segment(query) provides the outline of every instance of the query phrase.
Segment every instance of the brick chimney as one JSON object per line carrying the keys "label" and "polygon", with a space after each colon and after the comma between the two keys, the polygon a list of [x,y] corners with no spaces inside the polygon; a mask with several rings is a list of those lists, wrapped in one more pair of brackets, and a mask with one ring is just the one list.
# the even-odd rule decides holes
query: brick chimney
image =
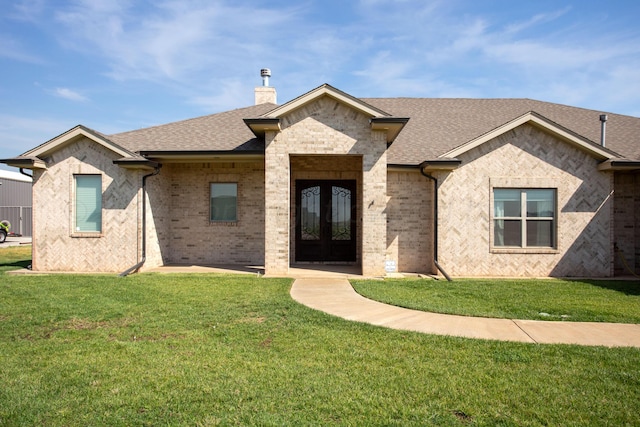
{"label": "brick chimney", "polygon": [[263,86],[255,88],[255,105],[267,103],[277,104],[277,96],[275,88],[269,86],[269,78],[271,75],[271,70],[266,68],[261,70],[261,76],[263,80]]}

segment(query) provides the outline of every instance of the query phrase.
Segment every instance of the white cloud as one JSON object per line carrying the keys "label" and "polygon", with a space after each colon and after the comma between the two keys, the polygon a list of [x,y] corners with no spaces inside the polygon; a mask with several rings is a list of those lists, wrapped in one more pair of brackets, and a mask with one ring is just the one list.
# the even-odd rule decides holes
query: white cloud
{"label": "white cloud", "polygon": [[131,2],[92,1],[84,0],[76,3],[74,7],[59,11],[55,17],[68,29],[63,34],[62,42],[75,49],[107,58],[112,78],[120,80],[130,79],[187,81],[197,73],[207,69],[230,69],[229,65],[240,56],[245,57],[252,53],[268,49],[269,34],[276,32],[288,15],[286,10],[273,10],[226,5],[221,2],[197,2],[165,1],[138,11]]}
{"label": "white cloud", "polygon": [[38,56],[28,53],[22,44],[22,43],[5,34],[0,34],[0,57],[2,57],[21,62],[33,64],[43,64],[45,61]]}
{"label": "white cloud", "polygon": [[29,22],[36,22],[40,19],[45,8],[45,0],[20,0],[13,2],[13,9],[9,12],[9,16],[13,19]]}
{"label": "white cloud", "polygon": [[83,102],[88,100],[86,97],[75,91],[68,88],[56,88],[53,90],[53,94],[59,97],[73,101]]}
{"label": "white cloud", "polygon": [[[24,18],[40,14],[39,28],[77,55],[80,66],[87,58],[102,67],[102,73],[115,81],[114,87],[145,86],[145,91],[167,92],[186,105],[196,105],[211,113],[252,103],[252,87],[259,84],[258,69],[271,67],[281,103],[326,81],[357,96],[527,96],[561,102],[593,103],[593,99],[612,99],[629,105],[635,91],[620,89],[622,80],[635,85],[634,70],[640,50],[639,31],[631,29],[625,36],[611,26],[593,31],[593,21],[584,21],[585,8],[521,5],[506,11],[468,0],[393,0],[361,0],[357,2],[298,2],[293,6],[284,0],[261,1],[203,0],[158,0],[150,3],[131,0],[68,0],[51,6],[41,0],[21,0],[17,7]],[[47,84],[60,86],[54,95],[76,101],[86,100],[85,96],[67,86],[89,87],[91,83],[77,79]],[[24,53],[19,41],[0,37],[0,56],[19,55],[11,59],[34,62],[39,59]],[[142,100],[134,108],[145,109]],[[96,98],[101,90],[91,90]]]}
{"label": "white cloud", "polygon": [[248,91],[246,85],[241,80],[232,78],[221,81],[212,81],[209,86],[210,90],[204,90],[199,94],[192,97],[190,103],[204,107],[204,110],[211,112],[220,111],[228,108],[229,105],[251,105],[254,101],[252,98],[252,93]]}
{"label": "white cloud", "polygon": [[505,34],[513,34],[521,32],[524,30],[534,27],[538,25],[553,21],[568,13],[572,8],[568,6],[560,10],[553,12],[537,14],[532,17],[528,20],[524,22],[520,22],[510,23],[506,26],[505,30]]}
{"label": "white cloud", "polygon": [[8,158],[20,155],[25,151],[39,145],[71,128],[74,125],[68,120],[59,120],[48,117],[26,117],[7,114],[0,114],[0,148],[3,153],[3,158]]}

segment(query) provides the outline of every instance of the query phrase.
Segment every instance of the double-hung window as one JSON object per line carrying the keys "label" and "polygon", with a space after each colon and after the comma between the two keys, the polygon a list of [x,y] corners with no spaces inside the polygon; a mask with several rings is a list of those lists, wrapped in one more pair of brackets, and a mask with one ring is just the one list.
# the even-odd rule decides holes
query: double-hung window
{"label": "double-hung window", "polygon": [[237,183],[210,183],[210,222],[237,222]]}
{"label": "double-hung window", "polygon": [[74,229],[76,233],[102,233],[102,179],[101,175],[74,175],[75,185],[75,220]]}
{"label": "double-hung window", "polygon": [[556,189],[528,189],[494,188],[494,212],[493,223],[494,235],[494,247],[541,248],[554,248],[556,244]]}

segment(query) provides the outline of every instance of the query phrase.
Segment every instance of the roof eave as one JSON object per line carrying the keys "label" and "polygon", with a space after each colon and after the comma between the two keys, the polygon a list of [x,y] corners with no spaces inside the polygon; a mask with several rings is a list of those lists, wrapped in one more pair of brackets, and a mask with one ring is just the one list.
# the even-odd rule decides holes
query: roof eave
{"label": "roof eave", "polygon": [[28,169],[35,170],[35,169],[46,170],[47,166],[45,161],[37,157],[31,156],[19,156],[19,157],[7,159],[0,159],[0,163],[3,163],[13,167],[24,169]]}
{"label": "roof eave", "polygon": [[256,137],[260,138],[264,138],[266,131],[273,131],[278,132],[281,130],[280,125],[280,118],[246,118],[248,119],[243,119],[244,123],[249,127]]}
{"label": "roof eave", "polygon": [[229,151],[144,151],[140,152],[141,155],[150,160],[166,163],[179,163],[210,162],[222,161],[231,162],[260,161],[264,159],[264,151],[246,150],[243,151],[231,150]]}
{"label": "roof eave", "polygon": [[598,170],[603,171],[636,171],[640,170],[640,161],[636,160],[624,159],[609,159],[599,164]]}
{"label": "roof eave", "polygon": [[125,169],[138,170],[138,169],[147,170],[153,170],[162,167],[160,163],[148,159],[142,158],[123,158],[119,159],[113,160],[113,164]]}
{"label": "roof eave", "polygon": [[426,172],[443,171],[452,171],[456,169],[461,165],[462,161],[456,158],[441,158],[428,160],[423,161],[418,167]]}
{"label": "roof eave", "polygon": [[371,129],[377,131],[385,131],[387,136],[387,144],[390,145],[393,143],[398,135],[402,130],[409,120],[409,118],[401,117],[374,117],[370,119]]}

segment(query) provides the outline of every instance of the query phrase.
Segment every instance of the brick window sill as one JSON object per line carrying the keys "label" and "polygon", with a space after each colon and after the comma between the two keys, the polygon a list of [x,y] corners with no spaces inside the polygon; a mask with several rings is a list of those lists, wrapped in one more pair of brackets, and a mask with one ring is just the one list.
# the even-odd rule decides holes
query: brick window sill
{"label": "brick window sill", "polygon": [[517,248],[492,248],[489,253],[498,254],[549,254],[551,255],[560,253],[558,249],[552,248]]}
{"label": "brick window sill", "polygon": [[86,232],[75,232],[71,234],[72,239],[73,238],[99,238],[104,237],[104,233]]}

